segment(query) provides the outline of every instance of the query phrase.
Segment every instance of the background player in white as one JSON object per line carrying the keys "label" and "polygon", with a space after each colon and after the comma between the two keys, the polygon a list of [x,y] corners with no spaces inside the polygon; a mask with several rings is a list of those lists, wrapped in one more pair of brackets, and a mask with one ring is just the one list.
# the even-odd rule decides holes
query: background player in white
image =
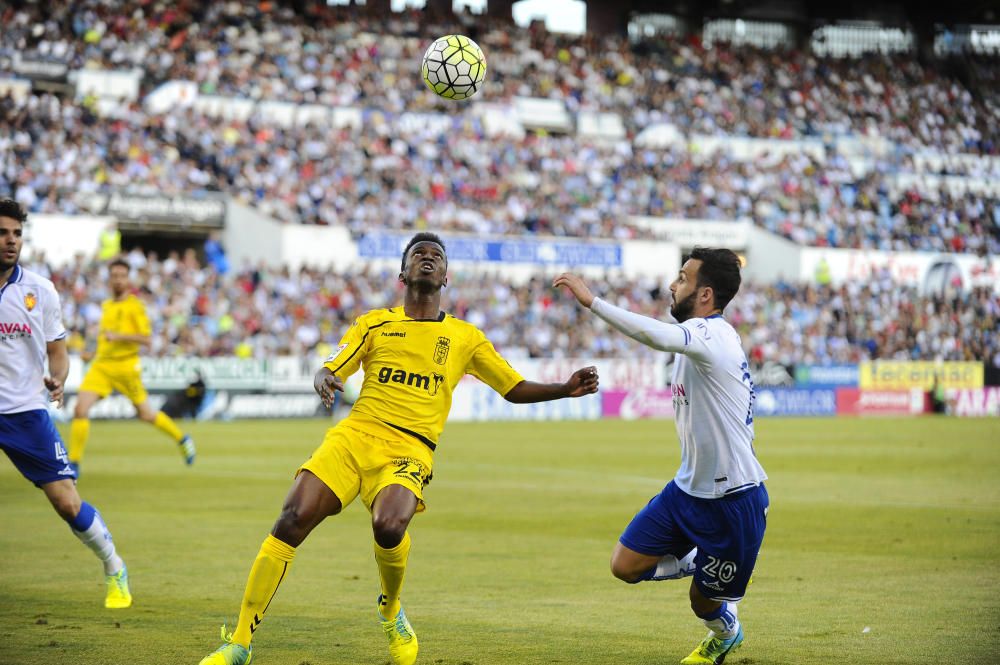
{"label": "background player in white", "polygon": [[736,604],[745,593],[763,538],[769,501],[763,482],[767,477],[753,450],[753,384],[738,333],[722,316],[723,310],[737,292],[741,283],[739,257],[730,250],[697,248],[686,258],[677,278],[670,286],[672,297],[671,313],[678,323],[668,323],[630,312],[595,297],[582,279],[569,273],[557,277],[553,285],[567,287],[581,304],[625,334],[650,347],[679,354],[675,363],[672,385],[677,431],[681,446],[681,465],[673,480],[635,516],[622,535],[611,557],[613,575],[629,583],[693,576],[690,591],[691,610],[711,629],[708,635],[691,654],[680,662],[684,665],[718,665],[744,641],[743,629],[737,618]]}
{"label": "background player in white", "polygon": [[[107,583],[106,608],[126,608],[132,603],[125,564],[116,552],[112,537],[98,511],[79,496],[75,483],[76,475],[70,465],[59,434],[45,408],[50,400],[62,405],[63,387],[69,368],[59,297],[52,282],[18,266],[26,214],[17,202],[4,198],[0,203],[0,380],[5,389],[0,393],[0,446],[23,476],[41,488],[56,511],[69,525],[73,533],[102,560]],[[50,373],[46,376],[46,358]]]}

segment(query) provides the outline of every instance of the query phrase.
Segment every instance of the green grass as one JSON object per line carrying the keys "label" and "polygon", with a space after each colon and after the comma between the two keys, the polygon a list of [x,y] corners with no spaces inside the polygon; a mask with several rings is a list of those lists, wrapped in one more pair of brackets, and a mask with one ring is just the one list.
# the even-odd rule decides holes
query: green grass
{"label": "green grass", "polygon": [[[740,608],[748,639],[727,665],[1000,663],[1000,420],[909,419],[759,421],[757,449],[771,477],[769,527],[750,593]],[[421,663],[447,665],[518,665],[532,663],[659,665],[678,662],[704,634],[687,606],[687,582],[627,585],[609,575],[608,558],[617,537],[637,509],[674,474],[679,448],[671,422],[590,422],[586,423],[451,424],[439,450],[426,513],[415,518],[404,602],[421,640]],[[325,422],[269,422],[189,425],[199,444],[198,463],[188,470],[165,438],[141,423],[95,423],[79,490],[105,515],[131,573],[135,606],[123,611],[103,610],[103,579],[93,555],[79,544],[41,496],[9,463],[0,464],[0,665],[157,663],[192,665],[219,644],[218,625],[235,616],[248,569],[275,517],[295,469],[322,438]],[[374,616],[377,581],[367,514],[358,503],[326,522],[304,543],[255,640],[256,665],[380,665],[388,660],[386,646]]]}

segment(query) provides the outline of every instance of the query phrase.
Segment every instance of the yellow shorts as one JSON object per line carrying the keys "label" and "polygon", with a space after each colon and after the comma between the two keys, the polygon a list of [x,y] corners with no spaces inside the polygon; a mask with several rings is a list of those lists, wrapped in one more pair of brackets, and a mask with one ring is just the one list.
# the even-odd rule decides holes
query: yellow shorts
{"label": "yellow shorts", "polygon": [[135,406],[147,401],[148,395],[141,381],[141,366],[139,360],[137,358],[123,361],[94,361],[87,371],[79,388],[80,392],[93,392],[104,398],[110,395],[113,390],[125,395]]}
{"label": "yellow shorts", "polygon": [[418,499],[417,512],[425,511],[423,488],[430,482],[433,462],[432,451],[422,443],[403,434],[398,435],[386,425],[368,425],[355,419],[345,419],[327,431],[322,443],[296,473],[307,470],[314,474],[334,492],[345,509],[359,494],[369,512],[378,493],[389,485],[401,485],[412,491]]}

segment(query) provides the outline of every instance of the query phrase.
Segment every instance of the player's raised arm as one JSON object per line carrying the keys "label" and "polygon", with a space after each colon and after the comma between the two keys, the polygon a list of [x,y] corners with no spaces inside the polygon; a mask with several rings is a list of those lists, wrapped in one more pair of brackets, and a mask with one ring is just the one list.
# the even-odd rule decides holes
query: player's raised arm
{"label": "player's raised arm", "polygon": [[577,299],[579,303],[620,331],[645,345],[658,350],[685,353],[689,351],[688,347],[692,340],[692,334],[678,324],[667,323],[620,308],[594,296],[582,278],[575,274],[563,273],[554,280],[553,287],[566,287]]}

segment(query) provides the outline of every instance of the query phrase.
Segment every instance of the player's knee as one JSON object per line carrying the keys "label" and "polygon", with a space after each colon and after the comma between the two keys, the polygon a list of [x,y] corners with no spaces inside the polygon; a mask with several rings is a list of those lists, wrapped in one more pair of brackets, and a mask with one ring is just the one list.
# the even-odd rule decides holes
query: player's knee
{"label": "player's knee", "polygon": [[284,505],[282,510],[272,530],[272,534],[277,538],[296,548],[305,539],[313,525],[311,517],[305,514],[295,505]]}
{"label": "player's knee", "polygon": [[372,525],[374,537],[377,544],[384,549],[391,549],[399,545],[405,535],[406,529],[408,525],[408,520],[396,515],[381,514],[375,513],[372,518]]}
{"label": "player's knee", "polygon": [[611,572],[614,577],[628,583],[634,584],[642,580],[642,571],[638,571],[632,566],[620,558],[613,556],[610,563]]}
{"label": "player's knee", "polygon": [[715,611],[721,606],[721,602],[705,597],[700,591],[693,580],[689,592],[690,605],[694,614],[698,616],[704,616],[710,614]]}

